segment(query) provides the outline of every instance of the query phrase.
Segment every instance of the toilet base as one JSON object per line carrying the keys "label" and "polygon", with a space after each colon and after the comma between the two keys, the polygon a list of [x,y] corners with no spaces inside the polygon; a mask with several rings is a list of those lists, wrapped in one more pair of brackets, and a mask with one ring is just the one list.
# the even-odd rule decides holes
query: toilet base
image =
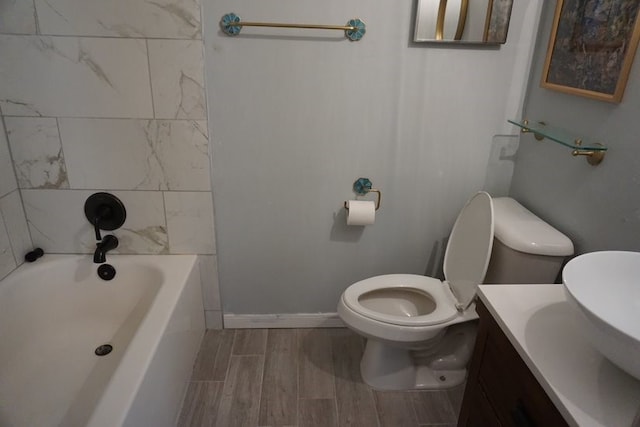
{"label": "toilet base", "polygon": [[442,389],[451,388],[463,383],[467,375],[467,368],[452,370],[434,370],[425,365],[415,366],[409,350],[386,345],[374,340],[368,340],[364,354],[360,364],[362,378],[365,383],[371,387],[378,390]]}
{"label": "toilet base", "polygon": [[467,368],[457,370],[439,371],[433,370],[425,366],[422,366],[417,369],[416,382],[414,389],[445,389],[454,387],[463,383],[467,377]]}
{"label": "toilet base", "polygon": [[442,389],[454,387],[464,382],[467,375],[467,366],[472,353],[476,327],[475,322],[450,326],[443,340],[434,347],[422,351],[418,351],[403,347],[390,345],[374,339],[368,339],[360,365],[361,375],[365,383],[374,389],[383,390]]}

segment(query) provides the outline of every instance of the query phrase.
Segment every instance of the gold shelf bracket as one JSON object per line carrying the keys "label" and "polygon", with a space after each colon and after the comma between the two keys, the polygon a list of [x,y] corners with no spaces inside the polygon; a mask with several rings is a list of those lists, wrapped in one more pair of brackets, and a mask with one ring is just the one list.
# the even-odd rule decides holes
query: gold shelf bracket
{"label": "gold shelf bracket", "polygon": [[[574,157],[581,156],[586,156],[587,161],[590,165],[595,166],[601,163],[605,156],[606,151],[600,150],[589,150],[575,149],[571,152]],[[579,139],[575,141],[575,145],[579,146],[583,142]],[[599,143],[595,143],[594,145],[603,146],[603,145]]]}
{"label": "gold shelf bracket", "polygon": [[[543,139],[546,138],[542,135],[533,131],[528,128],[525,127],[521,128],[521,133],[533,133],[534,138],[539,141],[545,140]],[[539,125],[545,126],[546,124],[547,123],[541,121],[537,123],[541,124]],[[528,120],[524,120],[523,123],[525,126],[528,125]]]}

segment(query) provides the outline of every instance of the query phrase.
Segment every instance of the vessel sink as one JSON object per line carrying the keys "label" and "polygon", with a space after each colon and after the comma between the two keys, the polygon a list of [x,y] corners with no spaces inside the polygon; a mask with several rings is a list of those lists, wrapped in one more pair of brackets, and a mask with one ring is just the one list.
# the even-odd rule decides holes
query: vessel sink
{"label": "vessel sink", "polygon": [[634,377],[640,380],[640,252],[604,251],[584,254],[573,259],[565,266],[562,273],[564,286],[569,301],[577,310],[580,327],[591,344],[607,358],[619,367]]}

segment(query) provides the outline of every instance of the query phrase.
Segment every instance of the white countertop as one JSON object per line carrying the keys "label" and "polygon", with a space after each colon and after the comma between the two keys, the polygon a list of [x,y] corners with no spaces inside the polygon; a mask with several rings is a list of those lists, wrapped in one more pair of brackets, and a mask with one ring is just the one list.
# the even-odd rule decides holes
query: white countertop
{"label": "white countertop", "polygon": [[630,427],[640,407],[640,382],[616,367],[587,342],[578,329],[573,309],[566,300],[563,285],[480,285],[479,296],[552,401],[570,425],[584,427],[598,426],[609,427]]}

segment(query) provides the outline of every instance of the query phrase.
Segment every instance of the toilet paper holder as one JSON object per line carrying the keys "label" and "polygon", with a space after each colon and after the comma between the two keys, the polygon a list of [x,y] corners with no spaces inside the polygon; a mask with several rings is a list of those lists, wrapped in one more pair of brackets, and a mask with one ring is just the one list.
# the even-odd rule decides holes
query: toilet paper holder
{"label": "toilet paper holder", "polygon": [[[377,194],[377,198],[375,210],[377,211],[380,207],[381,199],[381,193],[379,189],[372,188],[372,182],[367,178],[363,178],[361,177],[356,180],[353,185],[353,191],[357,194],[362,196],[372,192]],[[346,200],[344,204],[345,209],[348,209]]]}

